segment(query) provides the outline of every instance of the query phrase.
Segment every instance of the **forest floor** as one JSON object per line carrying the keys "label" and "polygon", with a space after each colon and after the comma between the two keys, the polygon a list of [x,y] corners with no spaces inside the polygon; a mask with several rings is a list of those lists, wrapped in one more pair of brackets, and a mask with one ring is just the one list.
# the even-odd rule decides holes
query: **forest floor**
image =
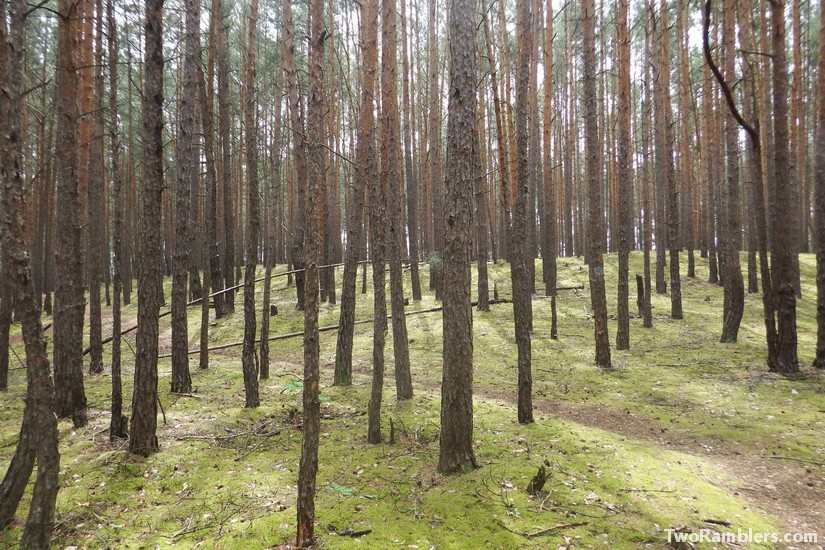
{"label": "forest floor", "polygon": [[[737,344],[720,344],[722,288],[707,283],[707,263],[697,256],[697,279],[683,278],[684,321],[669,320],[669,295],[653,295],[654,328],[645,330],[636,316],[631,319],[631,350],[613,353],[614,370],[601,371],[593,364],[593,338],[586,268],[579,258],[559,258],[559,286],[584,286],[584,290],[562,291],[558,299],[559,340],[550,340],[550,301],[534,298],[533,368],[535,424],[524,426],[516,422],[516,361],[511,304],[492,305],[490,312],[474,312],[475,471],[450,477],[437,474],[441,371],[442,320],[439,312],[407,316],[415,398],[400,403],[395,400],[391,330],[387,342],[387,367],[382,420],[385,444],[366,444],[366,408],[371,380],[372,324],[356,325],[353,387],[332,387],[335,332],[321,333],[322,427],[316,513],[319,546],[333,548],[669,548],[667,529],[711,529],[719,533],[818,533],[819,544],[767,543],[761,547],[819,548],[825,543],[825,376],[809,367],[815,350],[815,257],[802,255],[803,294],[798,309],[800,376],[790,380],[767,372],[760,295],[746,295],[745,315]],[[80,430],[60,421],[61,483],[56,517],[55,548],[272,548],[294,541],[296,484],[301,438],[301,338],[271,342],[271,379],[261,381],[261,408],[245,410],[239,346],[211,353],[209,370],[197,370],[197,355],[190,356],[194,393],[185,396],[169,394],[170,361],[161,358],[159,392],[164,414],[159,421],[160,452],[145,459],[128,454],[125,445],[108,442],[110,374],[85,377],[91,423]],[[5,472],[16,445],[25,389],[24,372],[13,355],[9,392],[0,396],[0,469]],[[281,314],[272,318],[271,335],[302,330],[302,315],[294,311],[294,292],[281,277],[273,282],[273,300]],[[213,322],[209,339],[214,345],[242,340],[242,300],[239,294],[234,315]],[[0,547],[16,548],[29,503],[25,500],[11,529],[0,534]],[[134,333],[124,346],[124,393],[128,406],[134,362]],[[541,463],[548,464],[549,479],[544,492],[533,498],[524,490]],[[501,298],[510,297],[509,265],[488,266]],[[609,311],[615,311],[616,256],[606,255]],[[372,318],[372,293],[358,294],[357,319]],[[438,305],[427,289],[427,267],[421,265],[425,299],[408,307],[411,311]],[[191,309],[189,328],[192,349],[198,347],[199,308]],[[321,325],[338,323],[337,305],[321,304]],[[161,353],[168,353],[171,331],[168,317],[161,320]],[[135,300],[124,310],[124,327],[136,319]],[[641,254],[631,257],[631,276],[641,272]],[[12,336],[14,351],[23,358],[18,326]],[[611,317],[610,336],[615,339],[615,317]],[[635,293],[631,287],[631,310],[635,310]]]}

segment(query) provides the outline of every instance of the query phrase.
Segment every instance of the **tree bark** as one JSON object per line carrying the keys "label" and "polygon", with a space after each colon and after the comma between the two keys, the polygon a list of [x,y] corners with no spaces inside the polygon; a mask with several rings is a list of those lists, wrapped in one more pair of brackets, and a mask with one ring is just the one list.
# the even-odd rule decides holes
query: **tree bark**
{"label": "tree bark", "polygon": [[825,0],[820,0],[820,20],[818,66],[815,156],[815,176],[814,215],[816,222],[814,238],[817,266],[817,336],[816,355],[814,361],[814,367],[825,368]]}
{"label": "tree bark", "polygon": [[318,452],[320,429],[318,301],[319,285],[319,196],[324,187],[324,143],[323,104],[324,84],[323,66],[326,32],[323,17],[323,0],[310,0],[309,9],[310,18],[309,49],[309,89],[307,138],[308,144],[308,173],[306,196],[306,220],[304,310],[304,367],[302,443],[298,483],[297,532],[296,544],[299,548],[312,543],[314,536],[316,478],[318,467]]}
{"label": "tree bark", "polygon": [[[45,549],[50,546],[58,487],[59,461],[57,423],[54,413],[54,389],[33,281],[29,249],[25,241],[26,233],[24,150],[23,130],[24,92],[22,88],[27,5],[21,0],[14,0],[10,3],[11,25],[7,31],[5,5],[0,16],[0,86],[5,91],[0,97],[0,126],[4,129],[0,149],[2,156],[0,175],[2,182],[2,247],[5,251],[7,282],[13,289],[17,317],[21,324],[27,363],[27,394],[18,446],[0,487],[0,529],[7,527],[13,518],[31,474],[36,459],[37,473],[27,519],[21,538],[21,548]],[[58,4],[58,12],[69,15],[68,7],[62,0]],[[58,22],[61,32],[66,30],[68,17]]]}
{"label": "tree bark", "polygon": [[442,473],[462,472],[472,470],[477,466],[473,448],[473,350],[470,260],[472,244],[472,217],[474,180],[478,170],[474,148],[478,146],[476,127],[476,22],[477,7],[475,0],[450,0],[449,11],[450,53],[448,122],[446,160],[444,228],[446,232],[445,239],[443,273],[443,360],[440,445],[438,470]]}
{"label": "tree bark", "polygon": [[163,187],[163,47],[162,26],[163,0],[145,0],[145,71],[143,93],[143,140],[144,146],[142,207],[141,218],[138,299],[138,326],[136,340],[135,376],[129,446],[130,452],[146,456],[158,451],[157,429],[158,375],[157,371],[159,310],[163,295],[163,253],[161,247],[161,203]]}
{"label": "tree bark", "polygon": [[256,111],[257,100],[256,81],[256,49],[258,6],[258,0],[251,0],[249,9],[248,32],[244,77],[245,103],[247,202],[246,262],[244,280],[244,343],[242,353],[242,365],[244,381],[246,408],[256,408],[260,405],[258,386],[258,369],[255,345],[257,332],[255,302],[255,272],[258,256],[258,243],[260,228],[258,165],[258,151]]}
{"label": "tree bark", "polygon": [[517,42],[518,46],[516,96],[516,146],[518,166],[517,190],[514,200],[514,212],[510,246],[511,260],[511,275],[513,292],[515,336],[518,352],[518,422],[524,424],[533,422],[532,405],[531,337],[529,330],[531,303],[527,265],[527,208],[529,168],[528,157],[528,130],[527,126],[531,44],[532,32],[531,0],[517,0]]}
{"label": "tree bark", "polygon": [[778,337],[776,363],[773,370],[787,375],[798,372],[796,312],[796,294],[794,284],[795,274],[793,260],[795,255],[794,212],[787,202],[793,197],[790,171],[791,165],[789,146],[787,84],[787,63],[785,47],[785,37],[784,0],[772,0],[771,5],[773,73],[774,159],[774,191],[770,199],[772,214],[774,246],[772,253],[772,273],[776,304]]}
{"label": "tree bark", "polygon": [[616,340],[616,348],[620,350],[630,349],[629,296],[629,255],[632,244],[632,210],[633,194],[630,143],[630,44],[627,21],[628,11],[628,0],[619,0],[618,11],[617,33],[619,60],[618,134],[618,166],[617,183],[619,216],[617,237],[618,243],[618,293],[617,312],[618,324]]}
{"label": "tree bark", "polygon": [[113,247],[112,272],[113,297],[112,328],[113,332],[112,345],[111,382],[112,386],[111,399],[111,416],[109,432],[110,441],[125,439],[127,435],[127,420],[123,413],[121,354],[121,341],[122,319],[121,306],[123,287],[122,277],[124,252],[123,248],[124,228],[124,212],[123,181],[120,162],[121,148],[118,120],[118,56],[117,25],[114,15],[113,0],[107,0],[107,21],[109,76],[110,83],[109,94],[109,127],[111,154],[113,214],[112,241]]}
{"label": "tree bark", "polygon": [[54,298],[54,322],[55,410],[59,418],[71,418],[76,428],[87,424],[86,401],[83,379],[82,340],[85,304],[83,283],[82,224],[81,214],[82,202],[78,171],[78,73],[80,28],[81,24],[74,12],[76,5],[66,1],[57,8],[63,16],[59,19],[56,70],[56,105],[58,116],[56,152],[57,184],[55,264],[57,268]]}
{"label": "tree bark", "polygon": [[598,114],[596,91],[595,10],[594,0],[582,0],[582,31],[584,44],[583,83],[583,95],[584,105],[586,172],[589,186],[588,207],[589,217],[588,240],[589,260],[588,267],[593,315],[596,353],[596,364],[603,368],[611,368],[610,348],[607,321],[607,311],[602,251],[603,233],[602,186],[599,175]]}
{"label": "tree bark", "polygon": [[382,0],[381,7],[382,34],[381,63],[381,103],[382,115],[379,121],[379,140],[381,144],[381,178],[385,180],[386,197],[387,249],[389,260],[391,302],[396,391],[398,400],[411,399],[413,394],[410,370],[408,337],[404,312],[404,293],[401,260],[402,219],[401,198],[401,188],[403,184],[401,165],[400,121],[398,112],[397,85],[397,51],[396,42],[397,14],[395,0]]}
{"label": "tree bark", "polygon": [[[361,4],[360,43],[362,52],[361,103],[359,116],[353,188],[351,201],[348,208],[347,237],[347,249],[342,283],[340,316],[336,350],[334,385],[352,385],[352,355],[354,331],[357,269],[360,254],[364,246],[364,226],[363,221],[365,192],[369,185],[370,172],[369,168],[371,151],[374,102],[375,78],[377,62],[377,13],[374,2]],[[375,241],[371,238],[374,259]]]}

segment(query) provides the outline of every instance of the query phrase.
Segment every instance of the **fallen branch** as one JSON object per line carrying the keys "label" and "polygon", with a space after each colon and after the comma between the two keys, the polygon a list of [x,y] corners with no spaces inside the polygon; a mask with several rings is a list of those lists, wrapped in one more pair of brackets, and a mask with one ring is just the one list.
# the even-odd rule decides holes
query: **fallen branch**
{"label": "fallen branch", "polygon": [[532,538],[548,534],[554,531],[561,529],[572,528],[586,525],[589,523],[585,521],[584,522],[580,522],[565,524],[558,524],[552,527],[540,530],[533,533],[526,533],[522,534],[527,538]]}
{"label": "fallen branch", "polygon": [[795,461],[797,462],[819,466],[825,466],[825,462],[821,462],[806,460],[788,456],[776,455],[756,455],[757,457]]}
{"label": "fallen branch", "polygon": [[[268,342],[289,339],[303,336],[305,331],[299,331],[268,337]],[[239,341],[207,348],[209,352],[242,346],[244,341]],[[439,311],[443,310],[443,306],[438,306],[430,308],[405,312],[404,316],[408,316]],[[317,329],[319,333],[339,329],[339,324],[322,326]],[[490,300],[488,303],[492,305],[503,303],[511,303],[510,299],[500,299],[498,300]],[[373,319],[355,321],[353,325],[372,323]],[[188,351],[188,355],[200,354],[200,349],[196,349]],[[159,359],[172,358],[172,353],[158,356]],[[478,301],[473,301],[470,306],[476,306]],[[254,343],[258,344],[262,341],[257,339]],[[391,314],[386,317],[391,320]]]}

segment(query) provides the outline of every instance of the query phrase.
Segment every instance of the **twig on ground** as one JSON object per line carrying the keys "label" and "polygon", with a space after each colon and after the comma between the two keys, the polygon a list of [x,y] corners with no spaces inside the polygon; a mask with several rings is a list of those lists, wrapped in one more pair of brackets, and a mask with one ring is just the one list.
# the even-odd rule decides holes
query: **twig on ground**
{"label": "twig on ground", "polygon": [[820,462],[801,459],[794,457],[779,455],[755,455],[761,458],[766,458],[786,460],[796,461],[801,463],[814,465],[822,467],[825,466],[825,462]]}

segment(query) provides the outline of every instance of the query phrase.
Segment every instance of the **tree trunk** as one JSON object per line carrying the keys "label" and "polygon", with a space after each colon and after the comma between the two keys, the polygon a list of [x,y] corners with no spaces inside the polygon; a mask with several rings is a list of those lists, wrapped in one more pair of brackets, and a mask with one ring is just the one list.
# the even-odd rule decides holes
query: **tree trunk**
{"label": "tree trunk", "polygon": [[631,165],[630,136],[630,43],[627,24],[628,8],[628,0],[620,0],[618,7],[618,24],[619,82],[618,113],[618,166],[617,183],[619,216],[617,237],[619,270],[618,275],[618,293],[617,312],[618,324],[616,340],[616,348],[620,350],[630,349],[629,296],[629,255],[632,244],[632,213],[633,191]]}
{"label": "tree trunk", "polygon": [[123,413],[121,354],[122,340],[121,334],[122,324],[121,304],[123,288],[122,276],[123,270],[124,207],[123,184],[120,161],[121,147],[118,120],[118,57],[117,24],[114,14],[113,0],[107,0],[107,19],[109,78],[110,83],[109,96],[109,126],[111,157],[113,216],[112,239],[113,247],[112,272],[113,296],[112,327],[113,332],[111,374],[112,378],[111,415],[109,434],[110,441],[125,439],[127,435],[127,420]]}
{"label": "tree trunk", "polygon": [[412,388],[409,358],[408,337],[404,312],[404,296],[401,260],[402,216],[400,188],[403,184],[401,169],[400,121],[398,114],[397,89],[397,53],[396,40],[397,14],[395,0],[382,0],[381,105],[382,116],[379,121],[379,140],[381,144],[381,178],[386,180],[383,184],[387,192],[387,248],[389,260],[391,303],[396,390],[398,401],[412,398]]}
{"label": "tree trunk", "polygon": [[307,140],[309,144],[308,151],[308,173],[306,195],[306,240],[304,249],[306,265],[304,294],[304,357],[303,416],[302,443],[298,483],[297,532],[296,546],[300,548],[313,542],[314,535],[316,478],[318,467],[318,451],[320,431],[318,301],[319,285],[319,201],[324,182],[323,65],[326,33],[324,29],[323,0],[309,0],[309,88]]}
{"label": "tree trunk", "polygon": [[188,357],[188,340],[187,289],[191,249],[190,234],[194,230],[190,225],[190,213],[192,209],[192,191],[196,186],[200,169],[200,156],[196,115],[196,106],[198,83],[197,67],[200,62],[200,48],[199,37],[200,27],[199,0],[186,1],[183,80],[179,103],[178,173],[175,210],[175,245],[172,290],[172,363],[171,392],[176,393],[190,393],[192,388]]}
{"label": "tree trunk", "polygon": [[[725,229],[723,233],[723,256],[724,316],[721,343],[735,343],[737,339],[744,308],[744,286],[739,257],[738,236],[740,232],[739,175],[739,127],[732,114],[728,114],[725,118],[725,137],[727,172],[727,186],[725,202]],[[724,69],[726,81],[735,81],[735,6],[731,0],[726,0],[723,10],[723,35]]]}
{"label": "tree trunk", "polygon": [[129,446],[131,452],[146,456],[158,451],[157,428],[158,336],[159,310],[163,294],[163,253],[161,249],[161,203],[163,187],[163,49],[162,26],[163,0],[145,0],[145,71],[143,93],[143,136],[144,150],[139,272],[137,344]]}
{"label": "tree trunk", "polygon": [[[230,98],[228,37],[229,31],[229,19],[224,12],[225,6],[222,0],[214,0],[212,8],[217,15],[216,48],[218,88],[218,126],[221,157],[221,186],[223,195],[224,257],[223,275],[224,279],[224,288],[235,287],[233,269],[235,262],[235,228],[232,181],[233,175],[232,154]],[[223,296],[224,313],[228,314],[234,311],[234,290],[228,290]]]}
{"label": "tree trunk", "polygon": [[602,252],[603,234],[602,186],[599,167],[598,126],[598,114],[596,90],[595,11],[594,0],[582,0],[582,32],[584,44],[583,83],[583,96],[584,104],[586,172],[589,186],[588,203],[589,218],[588,239],[589,261],[588,265],[591,296],[591,304],[593,312],[596,354],[596,364],[603,368],[611,368],[610,348],[607,321],[607,309]]}
{"label": "tree trunk", "polygon": [[[58,487],[59,461],[57,423],[54,413],[54,389],[33,281],[29,251],[26,246],[25,197],[23,114],[25,107],[23,91],[23,53],[25,49],[25,19],[28,8],[22,0],[10,1],[11,26],[7,30],[5,5],[0,19],[0,87],[5,91],[0,97],[0,127],[4,128],[0,149],[2,156],[0,175],[2,182],[2,248],[5,252],[4,265],[8,278],[4,283],[12,287],[17,317],[21,324],[26,354],[27,395],[18,446],[0,487],[0,529],[5,529],[13,518],[31,474],[36,458],[37,474],[27,519],[21,538],[20,548],[46,549],[50,546]],[[71,29],[68,6],[62,1],[58,3],[58,11],[68,16],[58,22],[61,38],[66,38],[65,31]]]}
{"label": "tree trunk", "polygon": [[[78,72],[76,66],[79,47],[80,21],[67,15],[59,20],[58,39],[56,78],[57,96],[56,105],[58,116],[56,153],[57,183],[56,228],[56,286],[54,296],[54,326],[55,408],[59,418],[71,418],[76,427],[83,427],[87,421],[82,366],[82,338],[85,304],[83,288],[82,222],[80,214],[82,203],[78,179]],[[58,11],[68,14],[76,5],[67,3]]]}
{"label": "tree trunk", "polygon": [[[362,59],[361,106],[359,116],[355,169],[352,196],[348,209],[347,238],[347,250],[342,283],[340,316],[336,350],[334,381],[335,385],[352,385],[352,357],[355,311],[356,280],[359,257],[364,246],[364,233],[363,226],[365,192],[369,185],[371,156],[375,81],[377,61],[377,11],[374,1],[360,5],[362,10],[360,32]],[[375,255],[375,241],[372,237],[373,259]],[[383,361],[383,342],[380,356]]]}
{"label": "tree trunk", "polygon": [[260,404],[258,388],[258,369],[255,345],[257,335],[255,301],[255,271],[257,263],[260,219],[258,189],[258,154],[256,108],[257,102],[256,79],[256,51],[258,0],[250,0],[248,31],[244,77],[245,103],[247,202],[246,260],[244,282],[244,341],[242,353],[242,363],[245,393],[245,408],[256,408]]}
{"label": "tree trunk", "polygon": [[774,371],[788,375],[798,372],[796,312],[796,294],[794,286],[795,274],[793,260],[795,253],[794,210],[788,203],[794,195],[792,191],[791,168],[789,145],[787,87],[787,68],[785,36],[784,0],[775,0],[771,3],[773,70],[774,161],[774,190],[770,202],[774,246],[772,251],[773,285],[776,298],[777,325],[778,331],[777,356]]}
{"label": "tree trunk", "polygon": [[511,274],[513,293],[515,336],[518,352],[518,422],[524,424],[533,422],[532,403],[531,338],[529,330],[531,303],[527,265],[527,208],[529,168],[528,157],[528,130],[527,125],[531,40],[533,35],[531,5],[530,0],[517,0],[517,33],[518,55],[517,62],[516,125],[518,173],[517,190],[514,200],[514,213],[510,247],[511,259]]}
{"label": "tree trunk", "polygon": [[91,35],[85,39],[94,45],[94,57],[90,60],[94,65],[91,104],[92,108],[91,121],[91,140],[89,144],[88,195],[87,207],[89,227],[87,248],[88,252],[89,309],[90,373],[97,374],[103,372],[102,328],[101,307],[101,291],[104,249],[105,186],[103,176],[103,120],[102,99],[103,85],[102,62],[102,2],[97,0],[94,19],[96,31],[93,41]]}
{"label": "tree trunk", "polygon": [[406,2],[402,0],[401,5],[402,74],[403,94],[403,125],[405,177],[407,188],[407,222],[409,241],[409,249],[411,288],[413,301],[420,301],[422,297],[418,263],[419,259],[418,228],[419,219],[418,208],[418,176],[413,161],[413,140],[410,93],[411,81],[411,73],[409,64]]}
{"label": "tree trunk", "polygon": [[477,157],[473,148],[478,146],[476,127],[476,19],[477,8],[475,0],[451,0],[449,7],[450,56],[448,120],[445,185],[445,239],[443,273],[443,361],[440,446],[438,470],[442,473],[469,471],[477,466],[473,450],[473,350],[470,260],[472,244],[472,219],[474,175],[478,172]]}
{"label": "tree trunk", "polygon": [[814,366],[820,368],[825,368],[825,0],[820,0],[820,26],[819,37],[816,126],[815,157],[815,175],[814,216],[816,220],[814,239],[814,245],[817,263],[817,342]]}

